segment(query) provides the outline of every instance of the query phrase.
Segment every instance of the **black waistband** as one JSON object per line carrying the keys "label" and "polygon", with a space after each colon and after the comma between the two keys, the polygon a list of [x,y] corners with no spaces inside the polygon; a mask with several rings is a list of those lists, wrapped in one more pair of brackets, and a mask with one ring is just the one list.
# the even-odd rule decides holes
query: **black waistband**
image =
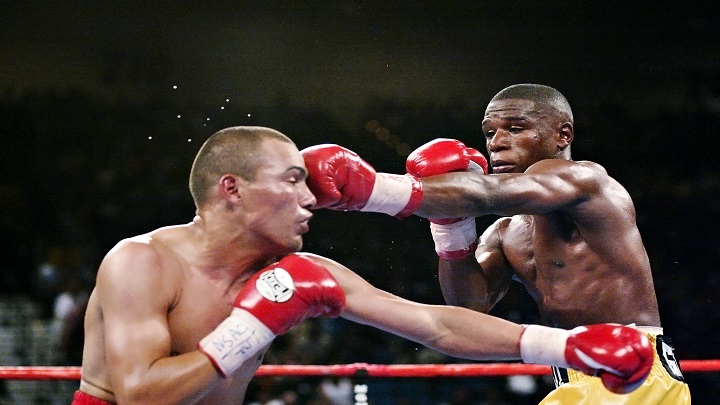
{"label": "black waistband", "polygon": [[553,366],[551,368],[555,385],[557,387],[561,386],[561,385],[569,382],[569,378],[568,371],[567,369]]}

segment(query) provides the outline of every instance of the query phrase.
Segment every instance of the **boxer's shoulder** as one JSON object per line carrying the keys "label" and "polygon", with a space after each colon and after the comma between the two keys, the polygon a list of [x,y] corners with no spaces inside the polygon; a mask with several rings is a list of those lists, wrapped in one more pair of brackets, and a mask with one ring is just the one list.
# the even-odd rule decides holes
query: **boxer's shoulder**
{"label": "boxer's shoulder", "polygon": [[129,261],[153,267],[160,271],[166,268],[184,268],[183,263],[188,261],[193,252],[197,250],[193,248],[196,244],[194,234],[186,225],[175,226],[160,228],[148,233],[127,238],[120,241],[108,252],[106,260],[114,260],[122,262]]}
{"label": "boxer's shoulder", "polygon": [[174,302],[178,291],[182,289],[182,281],[187,270],[194,250],[187,248],[193,243],[187,240],[188,231],[181,228],[162,228],[149,233],[124,239],[117,243],[107,254],[103,260],[98,271],[98,282],[114,289],[152,289],[156,294],[155,298],[166,299]]}

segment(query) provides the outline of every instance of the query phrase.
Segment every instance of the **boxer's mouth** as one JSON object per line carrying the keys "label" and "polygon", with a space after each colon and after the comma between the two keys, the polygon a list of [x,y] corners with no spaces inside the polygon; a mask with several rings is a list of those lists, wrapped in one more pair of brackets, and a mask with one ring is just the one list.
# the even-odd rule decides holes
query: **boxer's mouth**
{"label": "boxer's mouth", "polygon": [[511,172],[515,169],[516,165],[512,164],[512,163],[500,160],[492,161],[492,165],[493,173],[507,173]]}

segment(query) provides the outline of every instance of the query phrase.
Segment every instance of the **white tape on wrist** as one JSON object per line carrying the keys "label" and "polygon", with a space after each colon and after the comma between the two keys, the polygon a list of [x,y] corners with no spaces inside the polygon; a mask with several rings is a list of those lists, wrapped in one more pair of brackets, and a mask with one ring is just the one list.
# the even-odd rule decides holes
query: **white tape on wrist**
{"label": "white tape on wrist", "polygon": [[568,339],[570,335],[570,331],[562,329],[547,327],[539,325],[528,325],[523,332],[520,342],[521,357],[524,363],[533,364],[540,364],[565,368],[569,368],[565,355],[565,351]]}
{"label": "white tape on wrist", "polygon": [[383,213],[394,216],[401,212],[409,203],[412,195],[414,179],[409,176],[385,173],[376,173],[376,175],[373,189],[367,203],[359,210],[365,212],[376,212]]}
{"label": "white tape on wrist", "polygon": [[224,377],[229,376],[247,360],[255,355],[263,348],[272,342],[276,336],[272,331],[253,315],[244,309],[234,308],[230,316],[223,321],[215,330],[203,338],[198,344],[199,350],[208,356],[213,364]]}
{"label": "white tape on wrist", "polygon": [[430,223],[431,234],[435,243],[435,251],[442,257],[445,252],[455,252],[464,251],[477,242],[477,234],[475,220],[472,216],[456,222],[448,224],[442,224]]}

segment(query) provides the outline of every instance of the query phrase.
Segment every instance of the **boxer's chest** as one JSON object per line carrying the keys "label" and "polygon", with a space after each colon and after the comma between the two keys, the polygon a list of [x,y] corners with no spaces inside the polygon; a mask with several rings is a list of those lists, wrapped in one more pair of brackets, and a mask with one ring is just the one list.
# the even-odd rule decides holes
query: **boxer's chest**
{"label": "boxer's chest", "polygon": [[227,283],[220,283],[209,280],[195,280],[185,284],[174,306],[169,312],[167,319],[172,341],[172,348],[175,353],[183,353],[195,350],[198,342],[217,327],[231,312],[233,308],[234,297],[237,293],[237,288],[228,289]]}
{"label": "boxer's chest", "polygon": [[559,221],[551,215],[541,216],[520,215],[513,217],[502,239],[502,250],[515,275],[519,279],[528,287],[535,290],[553,289],[555,285],[576,277],[578,269],[585,269],[594,256],[585,242],[579,235],[576,229]]}

